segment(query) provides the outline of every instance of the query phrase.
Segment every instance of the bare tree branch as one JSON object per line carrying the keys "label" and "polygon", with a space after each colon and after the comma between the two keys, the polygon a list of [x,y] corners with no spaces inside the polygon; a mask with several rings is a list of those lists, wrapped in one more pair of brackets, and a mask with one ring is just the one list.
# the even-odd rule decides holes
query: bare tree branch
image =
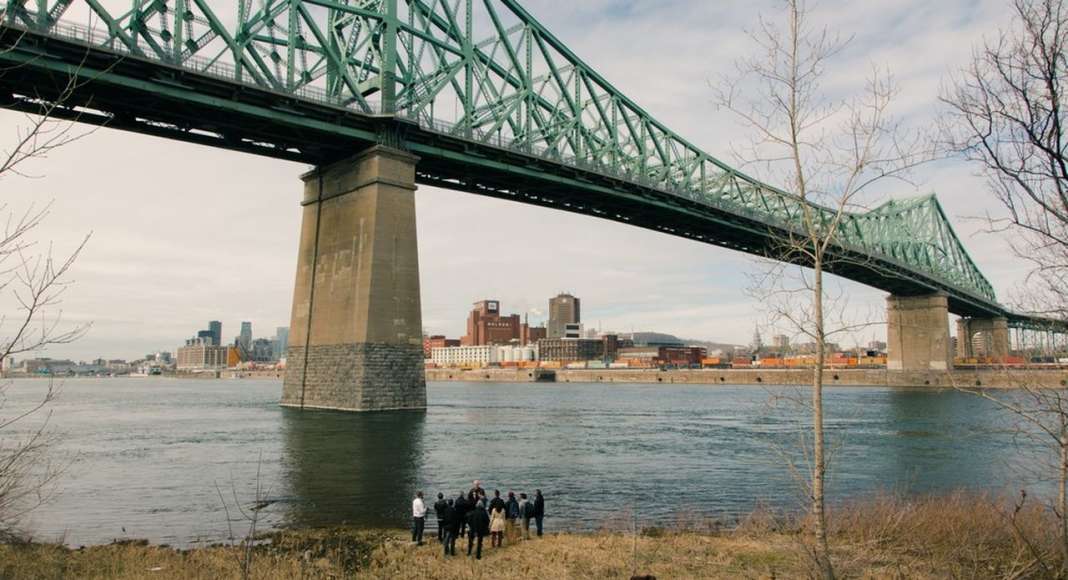
{"label": "bare tree branch", "polygon": [[[1068,141],[1065,134],[1065,83],[1068,72],[1068,13],[1063,0],[1014,0],[1012,25],[975,49],[969,66],[957,74],[941,99],[948,109],[943,125],[944,140],[949,149],[981,167],[991,192],[1006,210],[1007,217],[988,217],[989,230],[1009,234],[1010,247],[1019,256],[1033,265],[1026,291],[1016,302],[1024,309],[1068,322]],[[986,400],[1017,419],[1021,436],[1041,443],[1056,458],[1049,467],[1059,484],[1058,498],[1048,506],[1060,522],[1061,565],[1057,576],[1068,577],[1068,392],[1062,388],[1044,388],[1030,383],[1022,374],[1011,381],[1017,389],[1010,393],[961,388]]]}
{"label": "bare tree branch", "polygon": [[[37,203],[19,211],[5,201],[0,201],[0,277],[0,299],[5,300],[0,316],[0,366],[19,355],[41,351],[51,346],[71,343],[84,335],[90,324],[66,324],[60,307],[63,295],[73,282],[70,272],[91,236],[86,235],[71,252],[57,256],[51,243],[39,245],[35,237],[53,207],[51,203]],[[14,534],[20,519],[49,498],[64,467],[49,455],[58,437],[48,430],[52,412],[48,409],[59,393],[58,386],[50,380],[44,393],[36,402],[21,408],[6,408],[3,392],[13,386],[10,382],[0,385],[0,536]],[[61,82],[57,91],[47,98],[39,94],[19,95],[21,105],[34,108],[34,113],[25,115],[22,123],[13,128],[9,148],[0,151],[0,181],[30,177],[29,166],[57,150],[91,134],[96,129],[76,130],[77,110],[74,97],[91,79],[82,78],[77,71]],[[15,68],[0,69],[0,76],[11,73]],[[27,423],[35,420],[39,422],[27,430]],[[0,21],[7,16],[0,10]]]}

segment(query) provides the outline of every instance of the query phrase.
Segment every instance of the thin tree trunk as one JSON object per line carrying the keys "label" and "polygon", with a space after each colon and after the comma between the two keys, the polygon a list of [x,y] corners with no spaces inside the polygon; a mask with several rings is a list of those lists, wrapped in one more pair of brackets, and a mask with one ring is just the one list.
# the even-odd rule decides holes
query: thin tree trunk
{"label": "thin tree trunk", "polygon": [[825,358],[825,338],[823,313],[822,274],[822,262],[817,249],[814,268],[813,301],[817,356],[812,385],[813,446],[812,507],[815,521],[816,557],[821,577],[827,580],[832,580],[835,576],[829,553],[824,498],[824,480],[826,468],[825,463],[822,393]]}
{"label": "thin tree trunk", "polygon": [[1059,475],[1059,490],[1057,508],[1060,521],[1060,541],[1062,553],[1061,578],[1068,578],[1068,425],[1065,421],[1065,416],[1061,415],[1061,425]]}

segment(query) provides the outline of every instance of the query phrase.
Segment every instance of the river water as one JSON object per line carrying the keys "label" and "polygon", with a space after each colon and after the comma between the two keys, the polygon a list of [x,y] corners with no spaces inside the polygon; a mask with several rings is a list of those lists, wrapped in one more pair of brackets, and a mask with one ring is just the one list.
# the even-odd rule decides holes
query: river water
{"label": "river water", "polygon": [[[281,384],[275,380],[129,379],[65,380],[58,400],[51,404],[50,430],[60,437],[50,457],[66,467],[51,502],[35,511],[27,524],[37,538],[81,545],[135,537],[179,546],[220,539],[247,526],[235,507],[255,501],[257,483],[268,505],[262,512],[261,527],[331,525],[404,526],[414,490],[454,496],[478,477],[487,489],[542,490],[547,499],[547,528],[580,530],[623,525],[662,525],[695,517],[729,518],[764,504],[791,510],[799,505],[798,487],[787,466],[789,457],[803,461],[797,434],[804,428],[805,411],[785,399],[796,393],[788,389],[725,386],[430,383],[427,413],[353,414],[296,411],[278,407]],[[1049,483],[1036,480],[1037,446],[1019,436],[1006,416],[976,396],[952,391],[838,387],[827,391],[828,428],[833,448],[829,493],[834,502],[887,491],[917,495],[965,487],[1009,494],[1023,486],[1035,492],[1048,493]],[[28,406],[47,386],[44,380],[19,380],[9,389],[1,417]],[[18,424],[24,434],[44,417],[39,414]]]}

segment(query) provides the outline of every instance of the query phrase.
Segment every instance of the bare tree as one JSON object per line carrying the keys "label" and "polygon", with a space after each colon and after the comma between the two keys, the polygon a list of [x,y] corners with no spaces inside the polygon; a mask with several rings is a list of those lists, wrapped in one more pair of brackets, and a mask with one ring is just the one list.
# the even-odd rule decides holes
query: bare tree
{"label": "bare tree", "polygon": [[[53,257],[51,247],[39,252],[31,236],[47,215],[46,208],[13,216],[10,212],[0,243],[0,293],[4,305],[0,320],[0,362],[12,360],[14,356],[39,351],[49,346],[73,342],[88,330],[88,325],[69,325],[64,323],[59,306],[62,295],[69,286],[69,271],[88,238],[83,239],[72,253],[59,260]],[[47,430],[51,413],[47,408],[59,393],[57,385],[50,377],[43,393],[29,408],[12,408],[6,404],[7,393],[13,384],[9,381],[0,383],[0,535],[10,534],[22,517],[47,499],[61,470],[48,459],[47,451],[56,440]],[[27,421],[43,415],[34,428],[26,429]]]}
{"label": "bare tree", "polygon": [[969,67],[958,76],[943,98],[949,109],[945,131],[950,148],[980,166],[992,192],[1008,212],[1005,216],[989,218],[994,229],[1011,232],[1008,240],[1018,255],[1035,266],[1029,282],[1040,287],[1025,298],[1036,312],[1068,321],[1068,208],[1068,138],[1065,115],[1068,63],[1068,10],[1061,0],[1015,0],[1013,25],[976,49]]}
{"label": "bare tree", "polygon": [[[258,457],[254,496],[254,501],[246,507],[242,507],[236,489],[235,483],[231,480],[231,492],[235,508],[242,519],[248,523],[248,528],[238,544],[240,551],[235,553],[234,556],[243,580],[248,580],[252,575],[258,528],[262,511],[275,502],[269,499],[271,492],[271,488],[264,489],[262,483],[262,451]],[[216,480],[215,486],[226,517],[229,545],[234,546],[237,540],[234,533],[229,506]]]}
{"label": "bare tree", "polygon": [[[1014,15],[1010,26],[975,49],[970,65],[953,79],[952,86],[944,91],[943,102],[949,107],[943,132],[951,149],[980,167],[991,192],[1006,210],[1004,215],[988,217],[991,231],[1003,232],[1017,256],[1033,264],[1026,293],[1018,299],[1019,307],[1068,324],[1068,140],[1065,113],[1068,72],[1068,8],[1062,0],[1015,0],[1012,4]],[[1011,394],[965,389],[987,399],[1019,419],[1025,433],[1051,451],[1059,492],[1050,507],[1058,520],[1061,551],[1060,578],[1068,577],[1068,390],[1035,384],[1021,373],[1012,381],[1018,389]]]}
{"label": "bare tree", "polygon": [[[835,577],[828,543],[825,492],[827,465],[823,403],[824,373],[828,338],[836,332],[856,329],[852,324],[831,325],[825,274],[841,261],[855,259],[842,252],[841,224],[884,180],[905,178],[909,170],[932,157],[932,150],[915,134],[906,134],[889,113],[896,89],[892,76],[874,66],[860,97],[838,99],[821,86],[834,59],[849,43],[824,29],[811,27],[805,0],[784,0],[785,18],[781,25],[762,18],[751,36],[757,55],[738,62],[736,74],[721,81],[717,104],[735,114],[757,137],[741,157],[770,180],[780,181],[799,199],[799,214],[789,228],[769,233],[774,241],[767,255],[774,263],[756,285],[760,300],[771,307],[776,318],[816,344],[809,402],[812,421],[807,488],[814,531],[812,554],[820,577]],[[784,264],[800,264],[808,269],[795,269]]]}
{"label": "bare tree", "polygon": [[[51,203],[35,204],[20,210],[5,200],[0,200],[0,308],[0,365],[19,356],[75,341],[88,330],[88,324],[66,324],[59,305],[71,282],[71,268],[89,239],[87,234],[70,253],[57,257],[51,244],[43,245],[36,236],[51,209]],[[58,394],[57,384],[50,379],[43,394],[32,406],[15,409],[4,405],[11,382],[0,383],[0,534],[11,534],[20,518],[43,502],[60,472],[50,461],[46,452],[54,440],[47,429],[51,413],[47,410]],[[70,76],[52,98],[22,97],[21,104],[36,106],[35,112],[26,114],[8,138],[11,144],[0,155],[0,183],[17,178],[33,178],[28,166],[47,157],[49,153],[93,132],[74,130],[73,121],[59,119],[53,114],[64,108],[83,82],[76,74]],[[41,418],[34,428],[26,428],[27,422],[36,417]],[[0,76],[11,73],[13,69],[0,69]],[[0,9],[0,21],[6,17]]]}

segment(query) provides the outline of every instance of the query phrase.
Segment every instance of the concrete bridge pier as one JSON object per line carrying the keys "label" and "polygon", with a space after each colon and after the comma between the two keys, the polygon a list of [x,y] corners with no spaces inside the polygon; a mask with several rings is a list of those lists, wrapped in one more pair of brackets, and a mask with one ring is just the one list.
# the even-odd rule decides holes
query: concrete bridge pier
{"label": "concrete bridge pier", "polygon": [[887,300],[888,370],[943,371],[952,368],[952,357],[950,349],[948,298],[944,293],[921,296],[890,296]]}
{"label": "concrete bridge pier", "polygon": [[426,408],[426,393],[423,363],[421,309],[414,198],[416,157],[401,151],[377,145],[351,158],[316,169],[304,176],[303,216],[285,376],[281,405],[289,407],[351,411],[377,411]]}
{"label": "concrete bridge pier", "polygon": [[[974,358],[978,356],[984,356],[992,358],[998,361],[1003,361],[1010,355],[1010,347],[1008,319],[1001,317],[993,318],[960,318],[957,323],[957,356],[961,358]],[[981,335],[978,346],[975,341],[976,335]]]}

